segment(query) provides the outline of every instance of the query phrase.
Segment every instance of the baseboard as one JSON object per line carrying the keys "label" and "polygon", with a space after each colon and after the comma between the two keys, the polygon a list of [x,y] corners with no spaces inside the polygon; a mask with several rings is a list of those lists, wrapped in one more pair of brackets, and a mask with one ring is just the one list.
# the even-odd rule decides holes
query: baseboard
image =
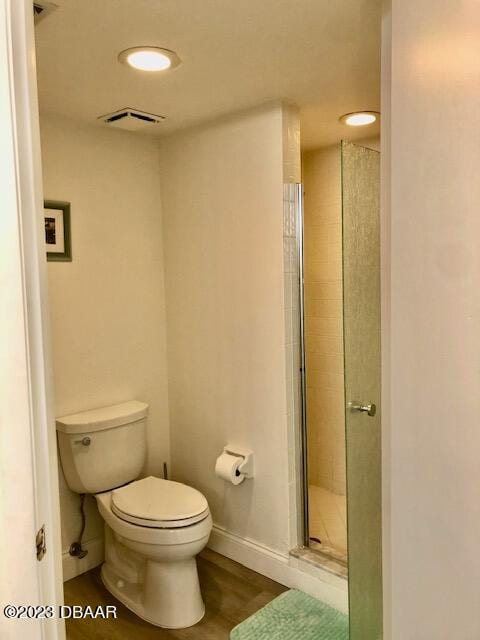
{"label": "baseboard", "polygon": [[[209,548],[237,562],[290,588],[299,589],[335,608],[343,612],[348,613],[348,595],[347,580],[300,559],[279,553],[252,540],[235,535],[216,525],[214,525],[208,545]],[[63,577],[64,582],[102,564],[104,558],[104,546],[102,537],[97,537],[84,543],[84,547],[88,552],[87,557],[80,559],[70,556],[68,551],[62,554]]]}
{"label": "baseboard", "polygon": [[290,588],[295,588],[303,591],[344,613],[348,613],[348,584],[345,578],[335,575],[319,567],[315,567],[299,558],[283,555],[256,542],[230,533],[221,527],[214,525],[208,545],[209,548],[237,562]]}
{"label": "baseboard", "polygon": [[104,555],[104,545],[102,537],[97,537],[83,543],[83,548],[89,552],[83,559],[79,559],[72,556],[67,551],[62,554],[63,582],[64,582],[81,574],[103,563]]}

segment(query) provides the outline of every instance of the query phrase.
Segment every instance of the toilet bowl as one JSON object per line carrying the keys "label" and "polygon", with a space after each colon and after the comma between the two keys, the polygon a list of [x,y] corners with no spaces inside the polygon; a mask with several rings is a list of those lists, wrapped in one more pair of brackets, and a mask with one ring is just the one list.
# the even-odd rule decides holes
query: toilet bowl
{"label": "toilet bowl", "polygon": [[185,485],[152,477],[132,483],[123,488],[95,495],[100,513],[105,522],[105,562],[102,568],[102,579],[108,590],[137,615],[153,624],[167,628],[182,628],[194,625],[203,617],[205,610],[200,590],[195,556],[206,546],[212,527],[212,520],[205,498],[197,491]]}
{"label": "toilet bowl", "polygon": [[145,424],[148,406],[135,400],[122,404],[63,417],[56,419],[61,462],[68,486],[74,492],[94,495],[105,526],[105,560],[101,572],[103,583],[110,592],[127,607],[143,619],[155,625],[167,628],[182,628],[192,626],[203,617],[205,609],[201,594],[195,558],[206,545],[212,528],[212,520],[206,498],[197,490],[184,484],[151,476],[138,480],[146,455]]}

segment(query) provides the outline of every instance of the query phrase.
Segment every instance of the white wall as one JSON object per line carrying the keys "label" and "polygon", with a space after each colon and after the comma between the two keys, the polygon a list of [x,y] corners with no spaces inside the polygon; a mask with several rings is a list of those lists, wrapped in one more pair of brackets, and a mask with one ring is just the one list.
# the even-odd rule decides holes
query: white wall
{"label": "white wall", "polygon": [[[48,272],[54,366],[56,416],[116,403],[135,398],[149,403],[147,472],[162,475],[162,463],[169,460],[169,441],[162,238],[158,142],[137,135],[43,118],[41,122],[41,133],[45,199],[71,201],[71,216],[73,259],[71,263],[48,262]],[[61,476],[62,539],[64,551],[77,538],[79,528],[78,498],[69,491]],[[102,524],[91,499],[85,540],[91,539],[102,531]]]}
{"label": "white wall", "polygon": [[[384,82],[384,109],[391,98],[391,149],[384,156],[385,179],[391,162],[390,223],[384,210],[384,293],[385,307],[384,366],[387,372],[383,416],[385,431],[385,510],[386,640],[474,640],[480,637],[479,587],[480,583],[480,463],[480,294],[480,129],[477,122],[480,109],[479,1],[469,0],[392,0],[391,78],[387,55]],[[388,44],[390,24],[386,19],[384,37]]]}
{"label": "white wall", "polygon": [[[196,487],[206,495],[217,525],[238,536],[251,539],[284,554],[289,547],[287,414],[285,376],[285,336],[283,270],[283,222],[282,107],[270,105],[176,135],[163,142],[162,183],[168,323],[169,390],[171,426],[171,452],[173,477]],[[215,460],[227,443],[238,444],[253,449],[255,457],[255,478],[235,487],[214,476]]]}

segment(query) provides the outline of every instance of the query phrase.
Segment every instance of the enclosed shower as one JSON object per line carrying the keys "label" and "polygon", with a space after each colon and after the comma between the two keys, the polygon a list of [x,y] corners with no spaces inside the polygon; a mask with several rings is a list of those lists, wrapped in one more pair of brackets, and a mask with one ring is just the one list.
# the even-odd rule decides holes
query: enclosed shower
{"label": "enclosed shower", "polygon": [[303,292],[301,309],[303,372],[303,408],[305,545],[316,554],[319,563],[340,575],[348,573],[352,640],[380,637],[382,624],[381,609],[381,526],[380,357],[380,155],[377,140],[364,144],[345,143],[305,152],[303,156],[303,179],[304,183],[302,276]]}

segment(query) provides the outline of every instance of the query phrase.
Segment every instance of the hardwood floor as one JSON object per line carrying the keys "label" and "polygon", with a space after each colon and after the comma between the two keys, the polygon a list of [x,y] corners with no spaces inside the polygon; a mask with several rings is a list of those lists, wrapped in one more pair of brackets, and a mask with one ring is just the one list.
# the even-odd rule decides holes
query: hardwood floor
{"label": "hardwood floor", "polygon": [[140,619],[121,604],[107,591],[101,582],[99,568],[92,570],[65,583],[65,604],[72,605],[92,606],[112,604],[117,605],[117,619],[98,620],[66,620],[68,640],[175,640],[228,640],[231,629],[284,591],[285,587],[222,556],[206,549],[198,558],[198,567],[202,592],[206,607],[206,614],[202,621],[193,627],[180,630],[167,630],[156,627]]}

